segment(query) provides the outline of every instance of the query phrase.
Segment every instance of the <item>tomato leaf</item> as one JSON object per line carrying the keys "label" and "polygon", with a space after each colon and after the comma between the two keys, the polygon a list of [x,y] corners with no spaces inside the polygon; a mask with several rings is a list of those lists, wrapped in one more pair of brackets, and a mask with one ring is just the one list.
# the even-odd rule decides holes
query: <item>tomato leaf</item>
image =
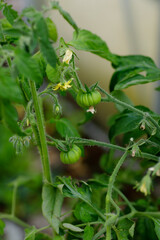
{"label": "tomato leaf", "polygon": [[3,15],[6,17],[9,22],[9,23],[13,25],[14,21],[18,16],[17,10],[16,12],[13,8],[12,10],[12,5],[9,5],[5,4],[4,7],[3,11]]}
{"label": "tomato leaf", "polygon": [[63,225],[62,223],[63,227],[74,232],[83,232],[83,229],[80,228],[68,223],[63,223]]}
{"label": "tomato leaf", "polygon": [[14,60],[17,68],[20,74],[21,74],[28,79],[35,81],[36,85],[41,85],[43,80],[42,77],[41,71],[39,70],[39,66],[37,61],[26,52],[24,50],[20,49],[16,49],[15,52],[15,58]]}
{"label": "tomato leaf", "polygon": [[38,38],[40,47],[40,49],[44,57],[49,64],[54,68],[56,67],[56,54],[49,40],[49,35],[46,22],[45,21],[43,17],[39,15],[36,19],[36,23],[35,21],[36,27],[36,34]]}
{"label": "tomato leaf", "polygon": [[116,119],[114,123],[111,127],[109,131],[109,138],[112,139],[118,135],[132,131],[139,127],[139,125],[141,121],[143,118],[141,115],[136,114],[132,112],[126,111],[125,111],[121,114],[117,115]]}
{"label": "tomato leaf", "polygon": [[20,103],[24,104],[24,99],[23,94],[15,79],[12,77],[10,72],[9,69],[0,68],[0,98],[1,98],[5,100],[9,100],[13,102]]}
{"label": "tomato leaf", "polygon": [[151,58],[139,55],[134,55],[136,56],[126,56],[122,57],[118,56],[118,63],[113,67],[117,68],[112,77],[110,83],[110,91],[124,89],[134,85],[143,84],[152,82],[160,80],[160,70],[155,64]]}
{"label": "tomato leaf", "polygon": [[49,123],[56,123],[56,129],[61,136],[65,138],[66,136],[69,137],[80,137],[80,136],[77,130],[68,119],[64,118],[60,118],[62,119],[50,119]]}
{"label": "tomato leaf", "polygon": [[58,36],[56,26],[52,20],[50,20],[52,19],[48,17],[45,19],[47,26],[48,30],[49,38],[55,42],[57,41]]}
{"label": "tomato leaf", "polygon": [[73,19],[70,15],[69,13],[62,9],[62,7],[60,6],[58,1],[55,1],[51,2],[51,5],[52,9],[57,9],[59,12],[63,17],[76,31],[77,33],[78,31],[78,27]]}
{"label": "tomato leaf", "polygon": [[157,236],[158,240],[160,240],[160,219],[157,219],[152,217],[152,219],[154,223],[155,228],[155,232]]}
{"label": "tomato leaf", "polygon": [[58,66],[56,66],[56,68],[51,67],[51,65],[47,64],[46,71],[47,76],[49,80],[53,83],[56,83],[60,81],[60,74],[58,70]]}
{"label": "tomato leaf", "polygon": [[42,211],[44,216],[51,225],[52,226],[54,226],[54,223],[52,219],[53,219],[53,214],[55,199],[55,190],[52,186],[48,184],[44,184],[42,190]]}
{"label": "tomato leaf", "polygon": [[78,50],[81,50],[90,52],[108,60],[114,61],[114,55],[110,51],[105,41],[104,41],[98,36],[87,30],[83,29],[81,30],[79,30],[78,34],[75,32],[74,31],[73,38],[68,44],[72,46]]}
{"label": "tomato leaf", "polygon": [[36,230],[35,226],[33,226],[30,228],[25,229],[25,240],[35,240],[35,236],[37,229]]}
{"label": "tomato leaf", "polygon": [[13,106],[9,101],[2,101],[4,102],[0,102],[1,108],[1,110],[2,118],[5,124],[12,132],[17,134],[23,136],[25,135],[21,130],[17,123],[18,119],[18,115],[16,110]]}
{"label": "tomato leaf", "polygon": [[125,219],[123,220],[118,223],[118,227],[115,230],[118,240],[129,240],[129,236],[130,234],[133,238],[134,233],[134,229],[135,223],[132,221],[128,219]]}
{"label": "tomato leaf", "polygon": [[81,221],[85,223],[93,221],[96,221],[98,217],[95,211],[89,206],[84,202],[80,202],[78,203],[77,203],[75,208],[74,210],[74,214],[77,219],[77,220]]}
{"label": "tomato leaf", "polygon": [[66,198],[67,197],[78,198],[84,201],[85,202],[90,202],[91,200],[91,190],[88,184],[82,181],[81,182],[82,187],[78,187],[73,179],[73,182],[70,177],[59,177],[57,178],[58,186],[63,184],[62,191],[62,192]]}
{"label": "tomato leaf", "polygon": [[84,230],[83,240],[92,240],[94,234],[94,230],[93,227],[89,226],[86,226]]}
{"label": "tomato leaf", "polygon": [[49,235],[42,233],[38,232],[40,233],[36,233],[35,238],[35,240],[52,240],[54,239],[49,236]]}
{"label": "tomato leaf", "polygon": [[56,232],[58,235],[59,233],[60,219],[62,203],[63,202],[63,198],[62,194],[59,189],[55,190],[55,189],[52,185],[46,184],[43,185],[42,194],[42,211],[44,216]]}

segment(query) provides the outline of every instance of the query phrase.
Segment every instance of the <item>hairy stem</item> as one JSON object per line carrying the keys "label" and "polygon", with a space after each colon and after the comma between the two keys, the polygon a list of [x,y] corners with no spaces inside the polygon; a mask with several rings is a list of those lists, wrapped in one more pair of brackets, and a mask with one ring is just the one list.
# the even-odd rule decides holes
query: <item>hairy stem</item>
{"label": "hairy stem", "polygon": [[31,90],[34,107],[37,121],[37,125],[39,133],[39,135],[41,146],[40,145],[41,151],[40,150],[42,165],[43,169],[43,173],[44,181],[52,182],[51,181],[51,174],[50,170],[49,157],[47,145],[45,133],[43,117],[42,110],[39,101],[37,93],[35,84],[34,82],[30,80],[29,82],[30,84],[30,88]]}
{"label": "hairy stem", "polygon": [[[84,139],[76,137],[73,138],[75,144],[85,145],[88,146],[99,146],[106,147],[110,149],[119,150],[125,152],[126,150],[126,148],[116,145],[108,143],[95,140],[89,139]],[[148,159],[158,161],[160,160],[159,157],[154,155],[142,152],[140,154],[136,153],[136,157],[139,157]],[[48,141],[47,144],[52,146],[56,146],[57,139],[52,138],[51,136],[47,135],[47,139],[48,138],[53,141],[52,142]],[[130,152],[132,151],[128,150],[128,154],[132,153]],[[63,143],[64,142],[65,144],[65,141],[57,140],[60,141]],[[70,139],[72,139],[71,137]]]}
{"label": "hairy stem", "polygon": [[104,98],[103,97],[103,101],[112,102],[120,105],[123,106],[128,109],[138,114],[143,116],[145,118],[151,121],[160,133],[160,127],[157,122],[157,121],[153,119],[155,118],[152,118],[150,114],[146,112],[140,110],[124,102],[119,100],[107,92],[99,86],[96,87],[99,88],[100,91],[104,93],[107,97],[106,99]]}
{"label": "hairy stem", "polygon": [[[112,174],[109,179],[108,189],[106,197],[106,223],[107,223],[110,217],[109,215],[110,213],[110,205],[112,201],[112,192],[115,180],[119,170],[121,166],[126,158],[128,154],[127,151],[122,155],[122,156],[118,162]],[[111,225],[107,225],[106,230],[106,240],[111,240]]]}

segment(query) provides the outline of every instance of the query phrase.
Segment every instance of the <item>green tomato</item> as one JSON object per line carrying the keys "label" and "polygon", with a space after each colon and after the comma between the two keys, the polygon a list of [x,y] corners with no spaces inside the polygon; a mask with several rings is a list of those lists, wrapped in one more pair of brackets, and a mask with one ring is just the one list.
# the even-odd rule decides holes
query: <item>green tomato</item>
{"label": "green tomato", "polygon": [[65,164],[72,164],[76,162],[80,159],[81,154],[81,150],[78,146],[74,144],[71,149],[67,152],[62,152],[60,153],[60,157],[61,161]]}
{"label": "green tomato", "polygon": [[89,107],[97,105],[101,100],[101,94],[96,90],[94,90],[89,93],[79,92],[77,95],[76,100],[78,105],[85,108],[89,108]]}

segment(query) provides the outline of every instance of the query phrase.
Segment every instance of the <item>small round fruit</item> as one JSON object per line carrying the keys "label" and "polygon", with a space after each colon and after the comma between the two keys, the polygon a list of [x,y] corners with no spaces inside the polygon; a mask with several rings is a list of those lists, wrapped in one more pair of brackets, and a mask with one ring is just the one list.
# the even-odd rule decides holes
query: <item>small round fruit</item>
{"label": "small round fruit", "polygon": [[67,152],[62,152],[60,153],[60,157],[61,161],[65,164],[72,164],[76,162],[80,159],[81,154],[81,150],[78,146],[74,144],[71,149]]}
{"label": "small round fruit", "polygon": [[101,94],[96,90],[91,91],[90,93],[86,92],[87,93],[81,92],[80,91],[77,95],[76,100],[78,105],[85,108],[89,108],[90,106],[94,106],[98,104],[100,101],[101,103]]}

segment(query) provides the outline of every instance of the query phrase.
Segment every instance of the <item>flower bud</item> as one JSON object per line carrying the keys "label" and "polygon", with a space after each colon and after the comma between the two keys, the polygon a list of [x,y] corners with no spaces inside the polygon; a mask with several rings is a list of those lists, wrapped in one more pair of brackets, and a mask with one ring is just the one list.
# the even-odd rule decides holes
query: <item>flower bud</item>
{"label": "flower bud", "polygon": [[54,116],[58,116],[57,117],[61,116],[62,112],[62,108],[60,104],[54,104],[53,106],[53,110]]}
{"label": "flower bud", "polygon": [[148,174],[146,175],[142,178],[141,182],[136,185],[137,190],[141,191],[140,192],[144,193],[145,196],[149,195],[150,193],[152,181],[150,175]]}
{"label": "flower bud", "polygon": [[136,145],[133,145],[131,152],[131,156],[134,157],[138,154],[140,153],[140,149],[139,149],[138,145],[134,144]]}
{"label": "flower bud", "polygon": [[145,130],[146,126],[145,128],[145,121],[142,121],[140,127],[141,130]]}

